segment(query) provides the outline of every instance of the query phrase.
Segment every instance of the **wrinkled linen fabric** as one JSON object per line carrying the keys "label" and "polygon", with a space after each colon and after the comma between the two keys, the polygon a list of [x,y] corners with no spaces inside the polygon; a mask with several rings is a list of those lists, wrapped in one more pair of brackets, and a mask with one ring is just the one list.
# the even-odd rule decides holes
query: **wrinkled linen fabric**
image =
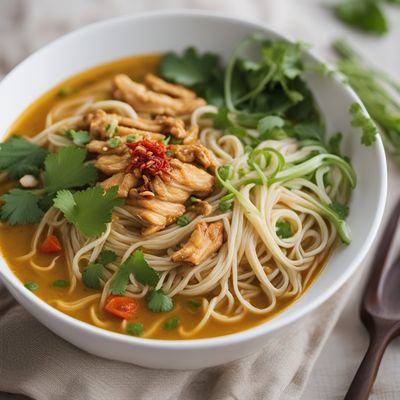
{"label": "wrinkled linen fabric", "polygon": [[[302,319],[271,335],[267,345],[252,356],[223,366],[193,371],[176,371],[152,370],[99,358],[80,350],[52,333],[23,309],[0,283],[0,400],[20,400],[30,398],[37,400],[110,400],[138,399],[189,400],[258,400],[292,399],[315,400],[342,399],[367,346],[367,336],[358,318],[358,305],[371,256],[364,261],[361,276],[348,283],[327,302]],[[151,0],[85,0],[54,1],[50,0],[2,0],[0,6],[0,77],[31,52],[64,33],[97,20],[137,12],[164,9],[189,8],[215,10],[241,17],[261,20],[270,26],[294,38],[313,44],[315,51],[325,57],[332,57],[328,44],[341,33],[358,45],[366,57],[391,72],[399,80],[400,53],[395,51],[400,38],[400,27],[395,24],[400,18],[400,12],[393,7],[387,6],[392,28],[390,34],[383,40],[364,36],[345,28],[333,18],[329,10],[329,2],[318,0],[218,0]],[[400,366],[400,345],[396,342],[388,349],[371,399],[400,399],[400,382],[397,378]],[[399,175],[395,166],[390,163],[389,199],[385,217],[400,193]]]}

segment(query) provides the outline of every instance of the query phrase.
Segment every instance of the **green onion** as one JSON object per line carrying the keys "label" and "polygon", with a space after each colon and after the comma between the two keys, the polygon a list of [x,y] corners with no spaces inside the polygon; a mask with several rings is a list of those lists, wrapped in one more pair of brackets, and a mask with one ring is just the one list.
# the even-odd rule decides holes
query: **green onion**
{"label": "green onion", "polygon": [[114,119],[111,123],[106,126],[106,132],[111,136],[118,132],[118,120],[116,119]]}
{"label": "green onion", "polygon": [[121,140],[119,138],[115,137],[108,139],[107,143],[108,147],[112,148],[116,148],[117,147],[121,144]]}
{"label": "green onion", "polygon": [[36,291],[39,287],[39,285],[35,282],[32,281],[25,283],[24,286],[31,291]]}
{"label": "green onion", "polygon": [[51,286],[53,287],[62,288],[66,288],[70,286],[70,285],[69,281],[61,279],[58,279],[53,282]]}
{"label": "green onion", "polygon": [[169,136],[165,138],[161,141],[166,145],[168,145],[171,139],[171,136]]}
{"label": "green onion", "polygon": [[173,157],[175,153],[171,150],[167,150],[166,153],[167,156],[169,157]]}
{"label": "green onion", "polygon": [[200,199],[194,196],[191,196],[189,200],[191,201],[189,202],[195,203],[200,201]]}
{"label": "green onion", "polygon": [[176,221],[176,224],[183,227],[184,226],[188,225],[190,221],[188,217],[185,215],[178,217]]}
{"label": "green onion", "polygon": [[60,89],[57,94],[60,97],[64,97],[70,94],[71,93],[71,89],[67,87],[64,87]]}
{"label": "green onion", "polygon": [[130,135],[127,135],[126,140],[127,143],[131,143],[135,141],[136,140],[136,136],[132,134],[128,134]]}

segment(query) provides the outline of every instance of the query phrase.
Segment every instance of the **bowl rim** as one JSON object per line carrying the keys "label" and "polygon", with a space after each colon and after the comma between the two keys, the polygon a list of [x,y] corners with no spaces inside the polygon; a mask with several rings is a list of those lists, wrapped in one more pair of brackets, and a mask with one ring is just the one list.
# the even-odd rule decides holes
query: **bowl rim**
{"label": "bowl rim", "polygon": [[[74,318],[56,309],[25,288],[21,282],[8,266],[4,258],[0,255],[0,277],[20,295],[30,302],[34,303],[34,307],[54,319],[62,322],[77,330],[83,330],[92,335],[100,336],[105,339],[122,343],[128,345],[139,345],[144,348],[161,349],[194,349],[223,347],[238,344],[256,339],[264,335],[275,331],[298,320],[317,308],[326,301],[344,285],[361,265],[377,233],[382,219],[387,197],[387,170],[385,153],[380,134],[374,144],[376,148],[378,167],[380,171],[380,186],[378,206],[374,216],[370,230],[365,241],[342,275],[322,294],[312,300],[292,316],[285,315],[285,309],[279,314],[283,317],[277,322],[273,318],[251,328],[234,333],[221,336],[207,338],[170,340],[146,338],[141,338],[107,330]],[[238,23],[247,25],[264,31],[288,41],[293,41],[290,36],[281,34],[260,20],[227,15],[220,12],[191,9],[175,9],[171,10],[150,11],[121,16],[93,23],[70,32],[49,43],[31,54],[10,71],[0,82],[0,96],[2,88],[11,77],[18,73],[21,68],[32,59],[38,58],[49,48],[63,43],[76,36],[84,35],[89,32],[105,29],[116,24],[143,19],[176,17],[181,18],[194,17],[198,18],[220,20],[224,23]],[[348,85],[345,86],[336,75],[331,78],[344,87],[347,94],[352,100],[360,103],[365,112],[367,112],[360,99]],[[311,57],[313,61],[322,62],[321,58],[309,49],[303,49],[304,53]]]}

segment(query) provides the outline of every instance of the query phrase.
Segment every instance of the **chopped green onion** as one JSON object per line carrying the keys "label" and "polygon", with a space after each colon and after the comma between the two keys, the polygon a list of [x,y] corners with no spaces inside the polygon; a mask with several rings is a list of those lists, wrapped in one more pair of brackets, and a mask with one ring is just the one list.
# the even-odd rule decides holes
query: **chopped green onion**
{"label": "chopped green onion", "polygon": [[166,145],[168,145],[171,139],[171,136],[169,136],[165,138],[161,141]]}
{"label": "chopped green onion", "polygon": [[183,143],[182,139],[175,138],[171,138],[170,142],[172,143],[170,144],[181,144]]}
{"label": "chopped green onion", "polygon": [[36,291],[39,287],[39,286],[36,282],[30,281],[32,282],[28,282],[24,284],[25,287],[31,291]]}
{"label": "chopped green onion", "polygon": [[119,138],[115,137],[108,139],[107,143],[108,147],[112,148],[116,148],[117,147],[121,144],[121,140]]}
{"label": "chopped green onion", "polygon": [[186,215],[182,215],[184,216],[180,216],[176,221],[176,224],[183,227],[184,226],[188,225],[190,221],[188,217]]}
{"label": "chopped green onion", "polygon": [[118,132],[118,120],[116,119],[114,119],[111,123],[106,126],[106,132],[111,136]]}
{"label": "chopped green onion", "polygon": [[195,203],[200,201],[200,199],[194,196],[191,196],[189,200],[191,201],[189,202]]}
{"label": "chopped green onion", "polygon": [[131,134],[129,134],[128,136],[127,134],[126,141],[127,143],[131,143],[135,141],[137,137],[135,135]]}
{"label": "chopped green onion", "polygon": [[53,282],[51,286],[53,287],[62,288],[66,288],[70,286],[70,285],[69,281],[61,279],[58,279]]}
{"label": "chopped green onion", "polygon": [[169,157],[173,157],[175,153],[171,150],[167,150],[166,153],[167,156]]}

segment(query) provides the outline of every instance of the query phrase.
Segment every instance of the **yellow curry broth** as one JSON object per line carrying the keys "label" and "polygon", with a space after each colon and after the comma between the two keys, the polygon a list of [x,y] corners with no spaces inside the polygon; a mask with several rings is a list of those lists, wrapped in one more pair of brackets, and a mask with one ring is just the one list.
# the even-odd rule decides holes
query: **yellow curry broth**
{"label": "yellow curry broth", "polygon": [[[39,288],[34,293],[47,303],[54,305],[54,301],[72,302],[100,292],[101,291],[86,288],[82,283],[78,282],[77,287],[72,291],[67,288],[58,288],[51,285],[55,280],[64,279],[69,280],[68,271],[63,254],[58,258],[53,269],[41,272],[32,267],[28,261],[22,261],[17,259],[30,251],[31,242],[36,226],[9,226],[4,223],[0,223],[0,249],[3,256],[12,270],[22,283],[33,281],[39,284]],[[99,80],[112,77],[115,73],[125,73],[136,79],[141,79],[145,73],[155,71],[160,57],[159,55],[144,55],[120,60],[88,70],[61,83],[33,103],[19,118],[11,128],[9,133],[30,136],[37,134],[44,128],[46,116],[52,107],[62,100],[58,94],[61,88],[66,88],[72,92],[67,98],[71,98],[80,91]],[[144,324],[144,335],[156,323],[158,327],[149,337],[164,339],[182,339],[177,329],[168,331],[163,328],[163,322],[172,317],[178,317],[185,330],[191,330],[199,323],[203,315],[202,310],[188,305],[188,299],[179,296],[174,298],[175,309],[168,313],[156,314],[148,310],[145,300],[140,300],[140,308],[134,321]],[[199,338],[219,336],[244,330],[259,324],[271,318],[293,302],[293,297],[279,302],[273,314],[267,316],[256,315],[248,313],[242,321],[232,324],[225,324],[210,320],[205,327],[190,338]],[[102,321],[105,329],[124,333],[121,320],[100,309],[97,298],[83,309],[76,311],[63,311],[82,321],[93,324],[91,309],[94,306],[98,318]],[[38,266],[45,267],[50,264],[54,255],[39,254],[33,260]],[[7,191],[13,184],[9,182],[0,185],[0,193]],[[256,301],[260,305],[267,306],[265,298],[260,296]]]}

